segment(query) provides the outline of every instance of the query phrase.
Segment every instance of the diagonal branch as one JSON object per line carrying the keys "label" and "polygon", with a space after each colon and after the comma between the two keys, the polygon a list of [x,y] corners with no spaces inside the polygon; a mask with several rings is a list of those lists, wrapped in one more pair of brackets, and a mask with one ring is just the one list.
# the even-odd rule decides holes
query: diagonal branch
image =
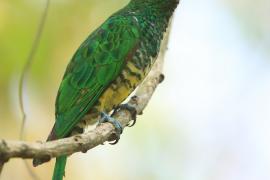
{"label": "diagonal branch", "polygon": [[[61,155],[70,155],[77,152],[86,152],[91,149],[99,145],[111,140],[115,137],[115,130],[113,125],[109,123],[103,123],[95,128],[94,130],[78,135],[67,138],[57,140],[43,143],[39,142],[31,143],[33,142],[17,141],[12,141],[0,140],[0,174],[1,172],[1,162],[4,163],[8,161],[9,159],[14,158],[32,159],[35,158],[43,159],[44,161],[48,161],[52,158],[57,157]],[[138,114],[142,114],[142,112],[145,108],[150,100],[155,90],[159,84],[163,81],[164,77],[162,73],[162,70],[165,53],[167,48],[169,29],[162,43],[162,47],[160,52],[159,57],[156,62],[151,71],[145,80],[140,86],[137,90],[134,96],[129,100],[129,104],[136,108]],[[120,110],[115,113],[114,118],[118,119],[121,124],[122,124],[125,128],[132,119],[130,112],[126,110]]]}

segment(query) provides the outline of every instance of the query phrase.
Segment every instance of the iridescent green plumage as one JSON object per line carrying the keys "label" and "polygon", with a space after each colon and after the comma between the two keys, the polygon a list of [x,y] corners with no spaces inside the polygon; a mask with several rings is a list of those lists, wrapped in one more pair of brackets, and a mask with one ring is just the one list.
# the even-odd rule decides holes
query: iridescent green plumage
{"label": "iridescent green plumage", "polygon": [[131,49],[135,47],[138,41],[139,33],[132,23],[126,17],[114,17],[106,21],[99,29],[89,36],[85,42],[83,43],[74,56],[67,69],[60,87],[56,102],[56,115],[55,134],[57,138],[61,138],[67,136],[78,122],[94,104],[109,85],[119,74],[125,64],[125,60]]}
{"label": "iridescent green plumage", "polygon": [[[104,112],[109,113],[113,108],[119,104],[138,86],[149,71],[158,55],[161,42],[163,35],[166,30],[170,17],[180,0],[132,0],[127,6],[114,14],[109,18],[95,31],[86,39],[76,52],[68,66],[60,86],[56,102],[56,122],[48,140],[53,140],[69,136],[75,131],[76,127],[82,128],[100,112]],[[60,156],[57,160],[53,179],[57,180],[62,179],[66,161],[66,156]],[[43,162],[39,160],[34,160],[34,166]]]}

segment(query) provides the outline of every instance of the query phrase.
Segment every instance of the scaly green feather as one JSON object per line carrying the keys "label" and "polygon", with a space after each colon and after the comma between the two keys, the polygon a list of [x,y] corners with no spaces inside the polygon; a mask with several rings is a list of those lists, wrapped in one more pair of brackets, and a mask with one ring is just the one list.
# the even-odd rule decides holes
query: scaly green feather
{"label": "scaly green feather", "polygon": [[129,21],[128,19],[123,16],[118,16],[113,18],[108,19],[101,27],[88,37],[75,54],[67,68],[62,83],[61,83],[56,102],[56,122],[54,130],[57,138],[62,138],[68,136],[74,127],[96,102],[103,92],[119,74],[123,68],[123,66],[130,50],[136,46],[138,39],[138,29],[134,28],[134,23]]}

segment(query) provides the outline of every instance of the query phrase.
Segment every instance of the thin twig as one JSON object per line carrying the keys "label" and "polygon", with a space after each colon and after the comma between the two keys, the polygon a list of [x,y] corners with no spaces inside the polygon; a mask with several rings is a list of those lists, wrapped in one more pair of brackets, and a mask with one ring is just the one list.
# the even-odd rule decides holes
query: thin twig
{"label": "thin twig", "polygon": [[[18,88],[19,94],[19,104],[22,115],[22,122],[20,130],[20,134],[19,136],[20,140],[23,140],[24,136],[24,129],[26,121],[26,117],[27,118],[24,106],[23,95],[23,86],[25,82],[26,78],[26,76],[32,64],[34,56],[40,43],[41,36],[43,31],[47,16],[50,2],[50,0],[46,0],[46,2],[43,14],[42,14],[41,18],[36,34],[35,38],[33,42],[32,47],[27,59],[26,63],[23,68],[22,73],[20,77],[19,84],[19,90]],[[25,166],[32,179],[36,180],[40,179],[32,170],[29,164],[25,161],[24,162]]]}
{"label": "thin twig", "polygon": [[22,115],[22,122],[20,132],[20,139],[22,140],[23,138],[25,122],[26,122],[26,114],[24,106],[23,97],[23,87],[26,77],[27,74],[32,64],[34,55],[35,55],[38,47],[40,43],[41,36],[44,29],[44,27],[46,20],[48,12],[50,1],[51,0],[46,0],[46,3],[45,8],[40,21],[35,38],[33,42],[31,50],[22,71],[19,82],[19,104]]}

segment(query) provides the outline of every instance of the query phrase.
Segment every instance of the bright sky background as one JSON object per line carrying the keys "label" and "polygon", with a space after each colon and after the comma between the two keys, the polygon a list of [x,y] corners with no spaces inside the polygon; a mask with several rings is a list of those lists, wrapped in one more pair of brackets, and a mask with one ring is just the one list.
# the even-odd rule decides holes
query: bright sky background
{"label": "bright sky background", "polygon": [[159,101],[170,106],[163,108],[173,108],[175,117],[173,122],[167,116],[166,123],[173,123],[178,131],[184,131],[184,141],[179,148],[184,154],[178,153],[184,160],[179,160],[180,170],[182,179],[191,180],[213,179],[217,180],[265,180],[270,179],[270,145],[269,141],[270,129],[270,64],[269,57],[242,34],[239,23],[219,1],[207,0],[203,1],[183,1],[177,11],[166,65],[166,81],[160,91],[164,94],[155,98],[164,97]]}

